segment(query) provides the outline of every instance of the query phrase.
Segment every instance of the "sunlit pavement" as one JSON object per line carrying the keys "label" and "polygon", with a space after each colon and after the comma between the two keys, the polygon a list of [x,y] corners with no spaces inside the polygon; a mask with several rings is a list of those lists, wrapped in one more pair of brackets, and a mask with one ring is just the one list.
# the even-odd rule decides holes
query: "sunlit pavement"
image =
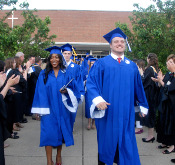
{"label": "sunlit pavement", "polygon": [[[47,165],[46,160],[45,151],[45,147],[39,147],[40,133],[40,121],[32,120],[31,117],[27,117],[28,121],[24,126],[19,133],[20,139],[9,139],[5,142],[11,145],[5,149],[5,153],[6,165]],[[87,120],[84,116],[84,105],[80,105],[78,111],[76,121],[74,128],[74,141],[75,145],[70,147],[66,147],[63,144],[62,155],[62,165],[97,165],[97,149],[96,130],[90,130],[90,131],[86,129],[87,124]],[[144,127],[144,133],[136,135],[140,158],[142,165],[174,165],[170,161],[170,159],[175,158],[175,152],[168,155],[162,154],[163,149],[161,150],[157,149],[158,143],[154,141],[154,143],[143,143],[142,140],[143,137],[146,137],[146,133],[147,129]],[[53,161],[55,162],[56,149],[53,149]]]}

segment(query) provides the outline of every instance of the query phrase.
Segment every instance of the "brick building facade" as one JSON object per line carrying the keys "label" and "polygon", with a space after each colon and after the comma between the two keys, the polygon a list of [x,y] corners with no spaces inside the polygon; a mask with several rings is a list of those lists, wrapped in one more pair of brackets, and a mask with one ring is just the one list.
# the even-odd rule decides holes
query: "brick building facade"
{"label": "brick building facade", "polygon": [[[39,16],[42,20],[47,16],[49,16],[51,20],[50,31],[49,35],[55,34],[58,36],[55,40],[56,45],[60,46],[66,43],[69,43],[76,47],[76,52],[79,54],[85,54],[87,51],[91,54],[100,56],[105,54],[109,54],[109,45],[102,36],[114,28],[115,28],[115,23],[119,21],[122,23],[127,23],[131,28],[131,23],[128,17],[132,15],[132,12],[110,11],[91,11],[71,10],[39,10],[35,14]],[[21,15],[22,11],[18,10],[19,11],[14,11],[14,17],[19,19],[14,19],[14,25],[21,25],[24,19]],[[1,10],[0,15],[3,16],[7,11],[5,10]],[[12,20],[7,19],[8,24],[12,27]]]}

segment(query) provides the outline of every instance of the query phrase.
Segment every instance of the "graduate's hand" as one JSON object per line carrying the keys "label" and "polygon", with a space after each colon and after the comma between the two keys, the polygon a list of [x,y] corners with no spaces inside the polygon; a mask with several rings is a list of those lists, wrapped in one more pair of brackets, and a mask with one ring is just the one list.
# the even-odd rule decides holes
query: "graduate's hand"
{"label": "graduate's hand", "polygon": [[96,105],[96,106],[98,110],[103,110],[107,109],[107,106],[111,104],[106,102],[102,102]]}
{"label": "graduate's hand", "polygon": [[63,94],[68,93],[67,90],[68,89],[61,90],[60,88],[60,93]]}
{"label": "graduate's hand", "polygon": [[36,120],[40,121],[40,115],[38,114],[33,115],[35,116]]}

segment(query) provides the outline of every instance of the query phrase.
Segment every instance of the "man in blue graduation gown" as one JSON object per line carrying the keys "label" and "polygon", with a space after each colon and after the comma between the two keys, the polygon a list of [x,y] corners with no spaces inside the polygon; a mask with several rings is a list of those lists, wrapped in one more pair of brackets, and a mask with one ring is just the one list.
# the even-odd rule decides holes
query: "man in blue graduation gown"
{"label": "man in blue graduation gown", "polygon": [[98,60],[92,67],[88,76],[86,85],[89,99],[91,103],[90,109],[91,117],[95,119],[97,130],[98,149],[99,159],[99,164],[113,165],[113,162],[119,165],[140,165],[140,161],[136,141],[134,124],[135,120],[135,116],[134,103],[138,101],[140,108],[142,116],[146,115],[148,110],[148,106],[145,95],[138,69],[135,63],[130,60],[124,56],[125,48],[125,42],[127,42],[127,38],[120,28],[117,28],[105,35],[104,38],[109,42],[111,50],[111,54],[105,57]]}
{"label": "man in blue graduation gown", "polygon": [[[73,46],[67,43],[68,44],[66,44],[62,46],[61,47],[62,53],[67,64],[66,73],[67,74],[71,74],[74,78],[76,80],[77,84],[79,87],[79,91],[81,95],[81,99],[80,103],[84,102],[83,101],[84,95],[85,94],[83,80],[81,72],[80,66],[71,61],[71,59],[73,48],[76,49]],[[72,113],[72,120],[73,124],[75,122],[76,114],[75,112],[73,115]]]}

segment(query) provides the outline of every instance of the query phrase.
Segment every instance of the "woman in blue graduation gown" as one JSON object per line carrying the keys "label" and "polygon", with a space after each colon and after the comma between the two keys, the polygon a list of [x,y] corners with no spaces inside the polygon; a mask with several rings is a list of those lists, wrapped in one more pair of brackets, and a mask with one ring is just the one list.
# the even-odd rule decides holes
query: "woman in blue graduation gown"
{"label": "woman in blue graduation gown", "polygon": [[[80,94],[77,88],[77,84],[74,80],[70,83],[66,89],[62,91],[60,89],[72,79],[71,75],[66,74],[64,65],[63,64],[63,60],[60,49],[60,48],[55,46],[45,50],[50,51],[50,54],[46,68],[46,69],[41,71],[37,82],[34,99],[32,109],[32,113],[36,113],[41,115],[41,126],[40,143],[40,147],[45,146],[47,158],[47,165],[53,165],[52,156],[52,147],[57,147],[57,151],[56,162],[57,164],[61,164],[61,156],[62,144],[64,140],[66,146],[74,145],[72,125],[70,118],[71,114],[76,112],[78,106],[78,102],[80,98]],[[74,91],[70,90],[74,88]]]}

